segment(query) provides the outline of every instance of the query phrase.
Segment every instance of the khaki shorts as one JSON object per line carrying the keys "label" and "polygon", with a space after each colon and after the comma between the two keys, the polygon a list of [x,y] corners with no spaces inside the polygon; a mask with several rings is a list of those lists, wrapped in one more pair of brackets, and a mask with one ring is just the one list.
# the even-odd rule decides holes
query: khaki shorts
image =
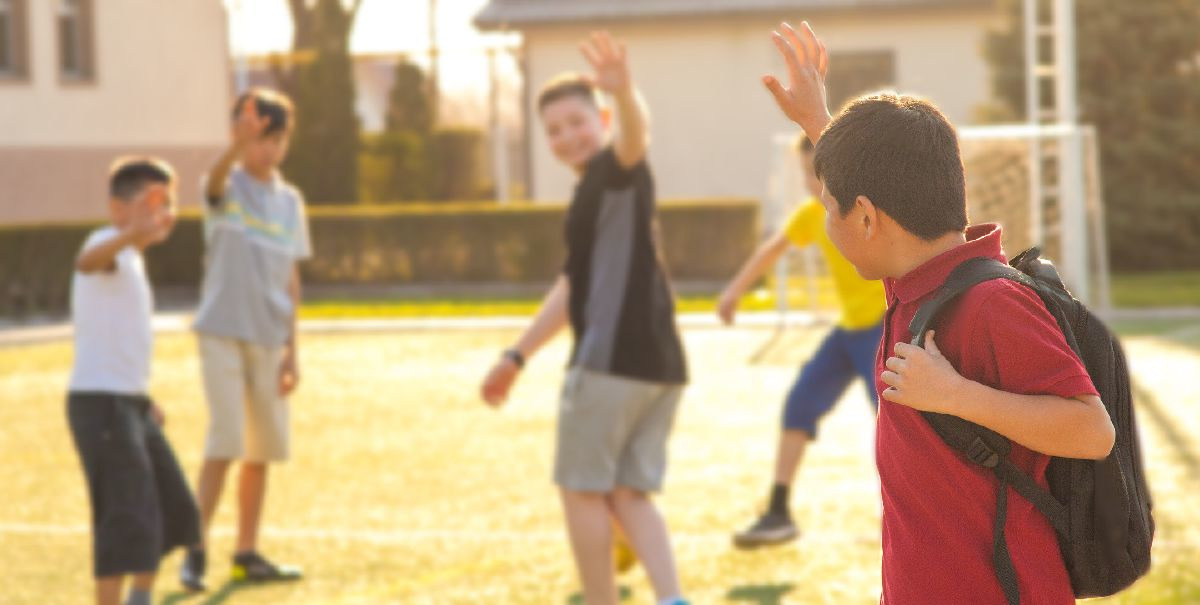
{"label": "khaki shorts", "polygon": [[278,391],[278,373],[284,352],[284,347],[266,347],[239,340],[209,335],[199,335],[199,346],[204,388],[210,413],[210,420],[205,449],[205,459],[224,460],[244,460],[252,462],[274,462],[286,460],[289,454],[289,403]]}
{"label": "khaki shorts", "polygon": [[565,490],[586,492],[609,492],[620,486],[644,492],[656,492],[661,489],[667,465],[667,444],[682,391],[682,386],[641,381],[572,367],[566,376],[559,408],[554,477],[555,483]]}

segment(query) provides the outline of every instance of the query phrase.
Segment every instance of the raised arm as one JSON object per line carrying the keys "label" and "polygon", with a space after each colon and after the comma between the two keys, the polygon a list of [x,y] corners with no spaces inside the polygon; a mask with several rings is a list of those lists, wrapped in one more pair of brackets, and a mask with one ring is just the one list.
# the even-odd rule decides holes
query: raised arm
{"label": "raised arm", "polygon": [[608,32],[598,32],[580,45],[581,52],[595,70],[592,79],[595,86],[609,95],[613,103],[616,124],[613,140],[613,148],[618,161],[625,168],[633,167],[645,157],[649,143],[648,112],[644,101],[633,83],[628,64],[626,49],[624,43],[614,40]]}
{"label": "raised arm", "polygon": [[246,145],[261,136],[269,124],[271,118],[258,115],[256,101],[251,97],[247,97],[243,102],[232,130],[230,144],[214,164],[208,174],[205,196],[209,205],[215,207],[224,198],[228,177],[234,165],[239,159]]}
{"label": "raised arm", "polygon": [[167,202],[155,205],[151,200],[152,196],[165,195],[165,189],[160,186],[150,186],[135,200],[130,202],[129,219],[123,227],[114,235],[90,246],[81,251],[76,260],[75,267],[80,273],[110,272],[116,270],[116,257],[125,247],[134,246],[140,250],[164,240],[170,232],[175,220],[173,212]]}
{"label": "raised arm", "polygon": [[831,118],[827,103],[825,80],[828,70],[828,55],[824,45],[816,36],[806,20],[798,31],[787,23],[782,23],[777,31],[772,33],[772,39],[786,63],[789,83],[786,88],[774,75],[764,75],[762,80],[783,113],[804,130],[810,140],[815,144]]}
{"label": "raised arm", "polygon": [[784,233],[779,232],[761,244],[746,262],[721,294],[718,304],[718,315],[727,326],[733,323],[738,304],[745,291],[765,273],[769,268],[775,264],[790,244]]}
{"label": "raised arm", "polygon": [[75,264],[76,270],[82,273],[109,272],[116,270],[115,258],[124,248],[133,244],[135,240],[135,235],[129,228],[121,230],[113,236],[96,243],[80,252]]}
{"label": "raised arm", "polygon": [[506,400],[510,390],[526,360],[530,358],[565,326],[568,320],[569,284],[564,274],[560,275],[545,297],[539,310],[531,324],[525,330],[515,344],[496,361],[481,386],[481,396],[489,405],[498,406]]}

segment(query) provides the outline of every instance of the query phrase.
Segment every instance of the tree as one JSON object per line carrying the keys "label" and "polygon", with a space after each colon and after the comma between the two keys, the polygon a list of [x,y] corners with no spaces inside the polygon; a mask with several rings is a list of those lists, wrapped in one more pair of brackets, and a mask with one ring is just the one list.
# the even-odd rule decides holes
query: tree
{"label": "tree", "polygon": [[409,60],[401,58],[396,67],[386,115],[384,133],[363,135],[363,153],[360,158],[360,192],[365,202],[390,202],[432,199],[432,182],[431,134],[434,118],[424,72]]}
{"label": "tree", "polygon": [[393,87],[390,93],[388,110],[386,118],[386,131],[391,132],[410,131],[428,135],[432,128],[435,118],[434,111],[429,94],[425,74],[421,69],[406,58],[401,58],[396,67]]}
{"label": "tree", "polygon": [[[1200,268],[1200,191],[1200,35],[1200,5],[1193,0],[1081,0],[1076,3],[1077,66],[1081,122],[1096,126],[1099,135],[1111,262],[1117,269],[1174,268]],[[1021,0],[1001,0],[1007,23],[1005,29],[988,34],[984,53],[991,66],[994,95],[1016,116],[1025,116],[1025,85]]]}
{"label": "tree", "polygon": [[349,46],[350,37],[362,0],[288,0],[294,24],[293,55],[297,60],[286,86],[297,107],[297,122],[289,155],[283,169],[311,201],[321,203],[352,203],[357,201],[358,161],[360,124],[355,109],[355,86]]}

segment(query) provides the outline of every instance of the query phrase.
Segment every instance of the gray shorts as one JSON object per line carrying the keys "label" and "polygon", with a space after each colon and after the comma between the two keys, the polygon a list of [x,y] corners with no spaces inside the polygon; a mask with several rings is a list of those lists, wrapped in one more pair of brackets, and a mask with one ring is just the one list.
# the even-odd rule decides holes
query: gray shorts
{"label": "gray shorts", "polygon": [[611,492],[617,485],[644,492],[655,492],[661,490],[667,463],[667,443],[683,388],[679,385],[641,381],[575,367],[568,371],[562,392],[558,419],[554,482],[563,489],[584,492]]}

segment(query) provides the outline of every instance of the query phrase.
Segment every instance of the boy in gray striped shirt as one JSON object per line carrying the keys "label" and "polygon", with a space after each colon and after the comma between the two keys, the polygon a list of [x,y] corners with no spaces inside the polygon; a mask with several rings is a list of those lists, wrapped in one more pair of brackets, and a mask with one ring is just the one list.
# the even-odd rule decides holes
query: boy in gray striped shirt
{"label": "boy in gray striped shirt", "polygon": [[[289,98],[269,90],[255,89],[241,96],[234,109],[232,143],[211,170],[204,185],[206,202],[205,229],[207,249],[201,299],[194,326],[198,336],[204,387],[211,418],[197,490],[205,536],[217,506],[230,463],[242,460],[239,484],[239,524],[232,573],[235,580],[261,581],[300,578],[299,571],[270,562],[257,551],[257,539],[265,493],[268,463],[286,460],[289,453],[289,396],[298,383],[294,316],[301,296],[297,262],[312,256],[302,194],[279,175],[278,168],[287,154],[293,111]],[[190,550],[180,574],[185,586],[201,585],[207,561],[204,546]]]}

